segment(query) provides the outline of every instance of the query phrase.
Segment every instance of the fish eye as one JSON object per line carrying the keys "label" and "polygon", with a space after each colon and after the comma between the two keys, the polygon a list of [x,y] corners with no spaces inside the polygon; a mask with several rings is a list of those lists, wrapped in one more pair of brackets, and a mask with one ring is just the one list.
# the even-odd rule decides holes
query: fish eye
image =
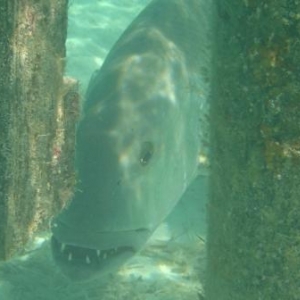
{"label": "fish eye", "polygon": [[152,142],[146,141],[142,143],[141,148],[139,159],[141,165],[144,166],[148,164],[152,157],[154,152],[154,146]]}

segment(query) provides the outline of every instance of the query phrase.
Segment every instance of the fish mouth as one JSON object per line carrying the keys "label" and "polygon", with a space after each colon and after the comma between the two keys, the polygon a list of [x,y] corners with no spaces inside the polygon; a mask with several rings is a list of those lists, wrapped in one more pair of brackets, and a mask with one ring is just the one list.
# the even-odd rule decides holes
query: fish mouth
{"label": "fish mouth", "polygon": [[116,248],[106,249],[95,249],[67,244],[60,242],[53,234],[51,240],[51,245],[52,255],[55,261],[60,267],[65,275],[70,278],[76,280],[80,280],[87,279],[99,272],[104,271],[108,265],[110,270],[115,261],[121,259],[125,261],[128,257],[132,257],[136,252],[134,248],[130,246],[121,246]]}

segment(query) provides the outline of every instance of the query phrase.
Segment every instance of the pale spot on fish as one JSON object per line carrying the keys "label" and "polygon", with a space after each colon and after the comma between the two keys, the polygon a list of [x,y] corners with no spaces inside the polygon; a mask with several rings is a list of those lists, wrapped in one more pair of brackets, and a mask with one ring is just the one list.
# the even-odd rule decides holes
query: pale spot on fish
{"label": "pale spot on fish", "polygon": [[121,165],[125,168],[127,168],[128,167],[130,163],[130,159],[127,153],[123,152],[122,152],[119,157],[119,161]]}

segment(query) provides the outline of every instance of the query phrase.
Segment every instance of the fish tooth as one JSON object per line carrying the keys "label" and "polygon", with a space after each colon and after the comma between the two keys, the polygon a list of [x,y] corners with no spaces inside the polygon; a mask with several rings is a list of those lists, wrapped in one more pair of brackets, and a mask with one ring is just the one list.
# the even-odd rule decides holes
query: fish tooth
{"label": "fish tooth", "polygon": [[107,254],[108,253],[104,252],[103,257],[103,259],[106,259],[107,258]]}
{"label": "fish tooth", "polygon": [[86,257],[86,263],[89,264],[91,263],[91,261],[88,255]]}
{"label": "fish tooth", "polygon": [[68,256],[68,261],[71,261],[72,259],[72,253],[70,252]]}
{"label": "fish tooth", "polygon": [[66,247],[66,244],[62,243],[60,249],[61,252],[65,252],[64,251]]}
{"label": "fish tooth", "polygon": [[97,256],[98,257],[100,257],[101,251],[100,250],[96,250]]}

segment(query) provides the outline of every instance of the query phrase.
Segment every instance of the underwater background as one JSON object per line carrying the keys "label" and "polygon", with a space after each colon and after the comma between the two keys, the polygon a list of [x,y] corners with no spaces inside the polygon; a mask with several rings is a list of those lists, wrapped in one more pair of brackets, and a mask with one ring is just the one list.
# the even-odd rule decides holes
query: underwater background
{"label": "underwater background", "polygon": [[[212,33],[207,34],[206,26],[191,26],[206,18],[189,17],[195,12],[202,16],[197,5],[201,0],[158,0],[157,3],[183,4],[184,10],[166,9],[166,17],[173,16],[168,28],[175,43],[160,43],[166,56],[165,61],[157,54],[150,64],[154,70],[163,70],[164,72],[152,72],[149,77],[154,80],[129,80],[130,87],[161,87],[154,90],[156,99],[164,99],[167,106],[155,106],[153,110],[160,118],[158,123],[171,126],[159,126],[159,134],[151,135],[162,142],[167,164],[156,164],[156,180],[140,180],[139,174],[131,190],[134,199],[160,199],[151,207],[153,214],[146,214],[143,208],[137,219],[151,215],[152,222],[156,216],[157,206],[168,208],[164,201],[171,201],[178,197],[163,197],[163,195],[179,195],[189,185],[188,189],[169,217],[158,228],[145,247],[117,271],[104,277],[102,273],[87,281],[73,281],[63,275],[58,263],[62,261],[68,269],[80,271],[98,266],[135,248],[119,249],[118,239],[111,238],[108,244],[90,247],[84,234],[88,232],[91,235],[100,231],[86,230],[95,227],[90,221],[91,210],[100,224],[104,220],[116,226],[122,218],[110,219],[102,207],[95,212],[96,200],[86,209],[83,227],[81,210],[77,210],[74,227],[68,231],[77,239],[80,230],[83,242],[73,248],[62,238],[69,238],[68,234],[62,235],[61,223],[49,223],[57,242],[52,252],[66,259],[54,262],[48,237],[51,235],[50,230],[34,234],[39,224],[47,227],[56,205],[56,212],[64,200],[72,199],[70,191],[75,181],[73,169],[74,123],[78,116],[79,99],[75,80],[65,78],[66,91],[62,91],[62,69],[66,66],[66,75],[79,81],[81,105],[91,76],[93,79],[102,72],[95,73],[116,40],[148,1],[69,1],[69,32],[67,41],[67,59],[64,59],[66,1],[0,1],[0,48],[1,65],[4,69],[0,77],[0,93],[4,100],[0,102],[0,177],[8,182],[7,189],[0,180],[2,196],[7,191],[8,197],[0,197],[0,259],[6,260],[21,248],[22,254],[0,264],[0,299],[217,299],[217,300],[300,300],[300,201],[299,166],[300,166],[300,2],[296,0],[274,0],[271,5],[268,1],[249,0],[203,0],[202,4],[216,4],[216,10],[212,12]],[[135,150],[135,165],[115,154],[114,164],[103,163],[107,170],[114,165],[117,172],[139,164],[140,170],[153,162],[153,144],[148,140]],[[116,191],[124,191],[121,181],[109,180],[97,169],[103,181],[97,181],[98,176],[81,176],[90,179],[100,191],[111,191],[106,183],[122,186],[100,199],[125,199],[116,197]],[[209,114],[198,119],[196,106],[189,107],[190,102],[176,101],[190,94],[190,99],[209,100]],[[206,127],[199,126],[203,119],[208,121],[209,131],[207,137],[210,158],[197,152],[197,147],[189,147],[204,136],[205,141]],[[197,170],[201,162],[208,163],[209,176],[203,171],[192,184],[189,179],[187,170]],[[102,115],[110,124],[127,125],[127,113],[111,121],[109,114]],[[111,136],[126,140],[129,126],[119,126]],[[107,93],[112,85],[101,86],[98,90],[110,99],[123,93]],[[147,236],[150,222],[134,231],[134,236]],[[143,139],[145,122],[137,123],[135,134],[138,132]],[[143,93],[126,94],[134,97],[115,98],[141,100]],[[159,20],[162,27],[169,23],[164,18],[153,18],[156,27]],[[140,181],[146,184],[148,193],[141,194]],[[202,34],[212,43],[212,48],[203,44]],[[101,105],[88,112],[99,114],[103,108]],[[184,55],[173,45],[181,42]],[[30,235],[33,238],[23,251],[23,245]],[[63,118],[73,100],[69,118]],[[210,66],[200,53],[212,58]],[[177,16],[192,22],[175,22]],[[47,31],[45,47],[39,47]],[[118,108],[132,108],[132,105],[114,105]],[[168,119],[171,106],[177,112]],[[173,169],[177,171],[177,184],[174,183]],[[155,68],[163,60],[163,69]],[[139,62],[139,55],[129,62]],[[64,158],[70,165],[62,167]],[[190,34],[197,39],[184,39]],[[156,54],[157,48],[147,43]],[[118,52],[110,51],[110,59]],[[117,216],[125,216],[119,208]],[[53,4],[62,4],[56,11]],[[85,103],[100,99],[90,98]],[[89,166],[94,166],[89,156]],[[164,193],[157,193],[158,186]],[[85,145],[85,139],[81,139],[81,145]],[[56,39],[61,43],[51,43]],[[92,142],[87,143],[87,151]]]}

